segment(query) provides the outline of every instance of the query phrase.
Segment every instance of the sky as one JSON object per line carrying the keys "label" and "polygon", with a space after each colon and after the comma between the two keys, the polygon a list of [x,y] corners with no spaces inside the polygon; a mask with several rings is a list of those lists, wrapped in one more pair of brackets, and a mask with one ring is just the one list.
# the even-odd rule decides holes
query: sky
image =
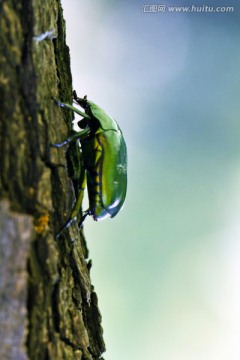
{"label": "sky", "polygon": [[73,85],[79,96],[86,95],[113,116],[121,127],[128,147],[128,190],[124,209],[113,219],[95,222],[90,218],[85,221],[84,229],[93,265],[91,272],[92,281],[99,298],[99,305],[103,318],[104,337],[107,349],[104,358],[108,360],[194,360],[240,360],[240,354],[240,240],[240,134],[239,111],[240,79],[239,63],[240,59],[240,6],[238,1],[211,0],[207,1],[167,1],[156,3],[137,1],[62,0],[67,33],[67,42],[70,48]]}

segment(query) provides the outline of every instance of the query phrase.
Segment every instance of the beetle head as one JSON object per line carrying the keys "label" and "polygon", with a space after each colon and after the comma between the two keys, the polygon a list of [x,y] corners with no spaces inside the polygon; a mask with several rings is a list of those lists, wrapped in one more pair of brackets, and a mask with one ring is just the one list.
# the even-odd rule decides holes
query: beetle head
{"label": "beetle head", "polygon": [[77,101],[80,106],[85,109],[88,107],[87,95],[86,95],[82,98],[77,98]]}
{"label": "beetle head", "polygon": [[82,98],[77,97],[77,94],[75,90],[73,92],[73,97],[74,99],[82,108],[87,109],[88,107],[87,95],[86,95]]}

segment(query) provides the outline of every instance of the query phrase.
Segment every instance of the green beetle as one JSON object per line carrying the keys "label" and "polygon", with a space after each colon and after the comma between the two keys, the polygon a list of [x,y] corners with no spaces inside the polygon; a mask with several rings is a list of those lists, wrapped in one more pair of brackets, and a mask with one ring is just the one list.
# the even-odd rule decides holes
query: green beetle
{"label": "green beetle", "polygon": [[127,181],[127,150],[125,141],[121,130],[116,122],[106,112],[93,102],[87,100],[87,95],[83,98],[78,98],[75,90],[72,95],[76,103],[85,109],[85,113],[77,109],[71,105],[62,103],[55,99],[54,100],[58,105],[72,110],[84,118],[78,122],[79,127],[85,130],[68,137],[64,142],[52,144],[55,147],[60,147],[78,139],[80,140],[83,160],[86,176],[81,180],[82,186],[75,205],[72,211],[70,219],[58,235],[59,236],[66,227],[68,227],[75,218],[80,209],[82,201],[85,184],[87,183],[89,202],[89,208],[82,217],[80,223],[81,225],[87,215],[91,215],[94,220],[98,221],[107,218],[113,218],[122,208],[126,197]]}

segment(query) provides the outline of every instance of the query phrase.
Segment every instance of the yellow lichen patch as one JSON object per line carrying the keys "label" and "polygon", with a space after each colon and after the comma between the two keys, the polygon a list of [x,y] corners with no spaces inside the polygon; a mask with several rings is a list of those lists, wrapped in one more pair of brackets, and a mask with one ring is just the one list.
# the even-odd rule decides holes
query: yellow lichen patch
{"label": "yellow lichen patch", "polygon": [[45,231],[48,226],[49,222],[49,214],[44,214],[39,217],[34,219],[34,228],[37,234],[41,234]]}

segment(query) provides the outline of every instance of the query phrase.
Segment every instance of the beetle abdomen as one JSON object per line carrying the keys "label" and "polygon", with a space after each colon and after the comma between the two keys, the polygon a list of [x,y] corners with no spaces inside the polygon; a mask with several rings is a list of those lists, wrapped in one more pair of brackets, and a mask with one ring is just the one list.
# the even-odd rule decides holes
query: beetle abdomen
{"label": "beetle abdomen", "polygon": [[82,141],[83,158],[86,170],[87,170],[87,178],[89,198],[90,210],[94,220],[101,220],[110,217],[114,217],[122,207],[126,196],[127,174],[127,158],[126,145],[121,133],[121,131],[110,130],[96,133],[95,136]]}

